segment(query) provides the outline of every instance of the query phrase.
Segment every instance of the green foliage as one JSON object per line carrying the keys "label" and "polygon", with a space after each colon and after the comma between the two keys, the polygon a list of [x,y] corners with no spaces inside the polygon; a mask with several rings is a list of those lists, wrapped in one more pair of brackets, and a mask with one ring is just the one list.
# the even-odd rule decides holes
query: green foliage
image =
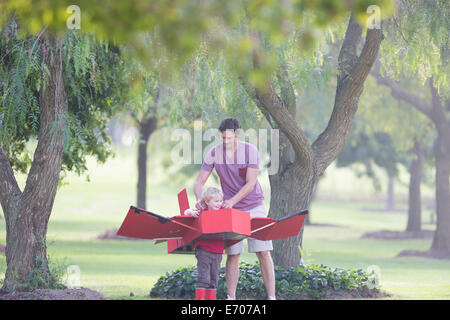
{"label": "green foliage", "polygon": [[254,103],[245,90],[238,76],[231,66],[233,63],[227,61],[223,54],[213,55],[208,48],[202,48],[189,62],[183,69],[183,78],[176,81],[173,86],[173,90],[171,100],[172,107],[169,112],[169,116],[171,123],[175,123],[179,126],[188,127],[192,127],[194,120],[199,119],[208,124],[209,128],[213,128],[218,128],[221,120],[226,117],[235,117],[239,119],[242,125],[244,130],[258,127],[261,123],[263,116],[257,109]]}
{"label": "green foliage", "polygon": [[119,109],[119,105],[127,91],[127,85],[123,77],[124,63],[121,58],[119,49],[108,42],[97,44],[91,36],[81,36],[75,32],[68,32],[64,40],[64,80],[69,105],[68,124],[65,137],[63,161],[63,171],[74,171],[80,174],[86,170],[86,155],[92,155],[100,162],[105,162],[112,153],[110,146],[110,138],[107,133],[107,125],[110,119]]}
{"label": "green foliage", "polygon": [[37,289],[66,289],[66,285],[63,284],[63,279],[66,268],[65,262],[57,261],[55,262],[48,257],[47,260],[41,259],[36,256],[35,268],[30,271],[23,282],[15,289],[19,291],[23,290],[28,291],[33,291]]}
{"label": "green foliage", "polygon": [[407,165],[406,158],[395,150],[391,136],[384,132],[376,132],[370,135],[363,131],[357,132],[353,129],[351,137],[338,157],[336,163],[337,167],[343,167],[348,166],[354,163],[362,163],[365,168],[364,174],[372,178],[376,189],[380,189],[379,179],[377,178],[373,169],[373,163],[385,170],[389,176],[397,177],[398,173],[398,164],[402,164]]}
{"label": "green foliage", "polygon": [[[372,135],[376,132],[384,132],[390,135],[393,141],[394,146],[397,151],[405,154],[414,146],[414,138],[420,139],[428,134],[432,128],[431,121],[424,115],[415,108],[408,106],[406,102],[393,97],[389,88],[377,84],[375,78],[370,76],[366,81],[366,87],[361,97],[360,105],[354,121],[354,125],[355,131],[365,131],[368,135]],[[402,76],[400,78],[403,88],[409,92],[413,92],[422,98],[427,99],[425,96],[429,89],[425,87],[417,79],[409,79]],[[430,142],[434,139],[427,138]],[[402,125],[398,126],[401,121]]]}
{"label": "green foliage", "polygon": [[[118,48],[107,42],[96,43],[92,36],[82,36],[74,31],[67,32],[59,43],[62,47],[64,87],[68,102],[68,113],[56,122],[65,120],[63,164],[63,171],[74,171],[79,174],[86,171],[86,156],[94,156],[99,162],[104,162],[112,153],[110,146],[110,139],[107,133],[106,126],[110,118],[118,109],[119,103],[127,89],[123,76],[123,65]],[[54,50],[42,36],[24,38],[19,33],[16,20],[11,19],[3,27],[0,34],[0,142],[14,169],[25,174],[31,163],[30,151],[25,149],[25,143],[38,136],[40,124],[40,92],[49,75],[49,67],[42,63],[42,55],[55,54]]]}
{"label": "green foliage", "polygon": [[193,298],[195,291],[195,284],[198,274],[197,269],[192,266],[179,268],[172,272],[167,272],[165,276],[161,276],[149,294],[153,297],[182,298]]}
{"label": "green foliage", "polygon": [[12,20],[3,27],[0,34],[0,142],[11,160],[14,169],[19,171],[24,172],[30,163],[30,157],[25,151],[25,146],[24,141],[28,141],[32,135],[36,135],[39,128],[39,92],[41,67],[40,62],[40,56],[36,48],[34,39],[30,38],[20,38],[18,35],[17,24],[15,20]]}
{"label": "green foliage", "polygon": [[[283,268],[276,268],[276,279],[277,289],[285,298],[294,297],[306,293],[309,297],[314,299],[321,298],[327,298],[329,289],[335,292],[340,292],[344,291],[361,293],[365,290],[369,289],[369,285],[373,278],[372,276],[360,269],[352,269],[348,270],[339,268],[332,268],[319,264],[312,264],[308,265],[301,265],[297,267]],[[373,289],[375,292],[379,289]]]}
{"label": "green foliage", "polygon": [[[331,268],[323,265],[313,264],[308,265],[300,265],[297,267],[284,268],[276,266],[275,271],[277,297],[284,299],[297,298],[301,296],[314,299],[322,298],[326,298],[329,292],[350,292],[358,294],[368,290],[378,293],[378,289],[369,289],[371,281],[373,282],[375,278],[362,270],[348,270],[337,268]],[[160,277],[150,292],[151,297],[166,298],[189,299],[194,298],[197,274],[197,269],[193,266],[178,269]],[[240,275],[236,294],[239,298],[250,299],[263,299],[267,296],[262,278],[259,264],[254,265],[246,263],[239,263]],[[224,299],[226,294],[225,269],[224,266],[221,270],[217,292],[217,299]]]}
{"label": "green foliage", "polygon": [[[135,52],[149,68],[157,65],[167,74],[179,68],[195,54],[201,44],[207,42],[209,47],[216,52],[222,50],[240,73],[245,74],[252,83],[258,83],[263,79],[265,74],[270,74],[277,67],[277,56],[271,52],[263,52],[260,56],[260,69],[252,71],[250,53],[258,47],[248,30],[263,33],[272,44],[278,45],[284,42],[308,12],[317,12],[313,21],[315,27],[324,27],[347,15],[349,11],[354,11],[363,25],[367,17],[366,10],[371,5],[379,5],[385,16],[392,12],[393,6],[390,0],[354,0],[282,1],[252,0],[248,1],[232,0],[193,1],[175,0],[161,0],[147,1],[141,0],[119,1],[110,0],[100,2],[81,0],[76,2],[81,12],[81,33],[94,33],[99,40],[113,40],[121,44],[131,44]],[[6,19],[11,12],[15,13],[24,26],[23,33],[36,35],[46,26],[51,32],[64,34],[67,29],[66,21],[73,13],[65,11],[74,2],[67,0],[45,0],[33,3],[29,0],[0,2],[0,21]],[[310,47],[315,35],[311,27],[298,37],[298,42],[301,47]],[[153,38],[150,51],[145,48],[150,43],[141,35],[151,31]],[[246,26],[241,25],[246,19]]]}
{"label": "green foliage", "polygon": [[382,42],[379,55],[382,62],[382,73],[386,73],[397,79],[402,75],[406,77],[417,75],[423,85],[428,78],[432,76],[440,95],[448,99],[450,94],[448,82],[448,76],[450,72],[450,66],[448,62],[450,57],[449,40],[450,18],[449,20],[450,7],[447,0],[428,1],[424,0],[405,0],[400,2],[396,15],[384,25],[386,39]]}

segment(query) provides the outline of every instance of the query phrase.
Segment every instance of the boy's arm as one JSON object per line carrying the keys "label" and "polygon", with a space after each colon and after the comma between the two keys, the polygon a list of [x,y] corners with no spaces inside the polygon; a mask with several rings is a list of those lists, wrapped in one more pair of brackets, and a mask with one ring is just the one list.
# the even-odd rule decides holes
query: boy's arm
{"label": "boy's arm", "polygon": [[184,215],[191,216],[195,217],[196,218],[198,217],[200,213],[199,210],[195,209],[187,209],[184,211]]}

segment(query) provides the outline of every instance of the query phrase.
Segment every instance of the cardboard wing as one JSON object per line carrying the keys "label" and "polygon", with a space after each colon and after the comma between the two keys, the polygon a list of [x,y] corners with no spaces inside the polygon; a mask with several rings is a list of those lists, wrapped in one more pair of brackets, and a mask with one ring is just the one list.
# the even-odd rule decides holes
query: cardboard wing
{"label": "cardboard wing", "polygon": [[308,215],[308,210],[303,210],[293,214],[277,220],[270,218],[253,218],[251,221],[251,228],[252,230],[251,237],[260,240],[273,240],[277,239],[290,237],[298,235],[302,227],[307,213]]}
{"label": "cardboard wing", "polygon": [[249,213],[235,209],[228,209],[212,210],[204,212],[197,218],[184,215],[184,211],[190,207],[185,188],[178,195],[178,201],[181,215],[168,218],[143,209],[131,206],[117,234],[126,237],[154,240],[158,242],[168,241],[168,253],[193,253],[193,243],[197,238],[214,239],[223,239],[227,247],[245,238],[250,237],[262,240],[271,240],[295,236],[299,233],[303,225],[308,210],[303,210],[278,220],[270,218],[250,218]]}
{"label": "cardboard wing", "polygon": [[164,217],[148,211],[132,206],[131,205],[128,213],[117,233],[118,235],[128,237],[153,240],[182,239],[187,231],[192,231],[196,232],[199,231],[191,226],[196,218],[185,216],[178,216],[170,218]]}

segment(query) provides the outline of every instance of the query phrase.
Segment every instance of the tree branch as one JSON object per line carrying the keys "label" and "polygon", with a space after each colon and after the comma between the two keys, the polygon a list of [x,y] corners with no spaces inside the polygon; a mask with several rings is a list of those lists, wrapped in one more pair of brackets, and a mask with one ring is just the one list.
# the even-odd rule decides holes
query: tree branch
{"label": "tree branch", "polygon": [[348,26],[339,56],[338,61],[338,66],[339,72],[337,78],[337,84],[334,107],[330,120],[325,130],[321,133],[312,146],[316,163],[317,174],[321,175],[325,170],[336,158],[344,146],[347,138],[350,132],[353,119],[358,107],[359,98],[363,90],[363,86],[367,76],[378,54],[380,44],[383,38],[381,29],[368,29],[366,39],[361,54],[357,57],[357,48],[362,36],[362,28],[357,22],[352,13],[349,20]]}
{"label": "tree branch", "polygon": [[379,72],[379,66],[375,67],[370,73],[376,80],[378,84],[386,86],[391,89],[392,96],[396,98],[404,101],[410,104],[425,115],[431,119],[431,109],[428,105],[426,101],[402,88],[395,80],[386,76],[382,76]]}
{"label": "tree branch", "polygon": [[21,191],[19,187],[15,178],[13,170],[11,166],[8,158],[1,145],[0,146],[0,202],[2,206],[4,214],[6,215],[7,211],[8,204],[11,199],[14,195],[20,195]]}
{"label": "tree branch", "polygon": [[[290,101],[288,106],[278,95],[275,90],[272,80],[268,76],[263,88],[250,85],[245,77],[240,77],[242,83],[248,94],[252,98],[268,120],[272,127],[274,127],[273,122],[268,119],[273,119],[277,126],[287,138],[291,144],[296,156],[296,164],[303,167],[312,168],[313,164],[312,150],[309,142],[305,134],[297,124],[295,118],[295,96],[291,96],[291,100],[287,98],[291,88],[293,93],[293,89],[291,83],[285,82],[282,86],[282,94],[286,95],[286,100]],[[260,58],[255,48],[252,53],[253,67],[257,70],[260,66]],[[253,33],[253,38],[259,45],[260,51],[263,47],[260,33]],[[279,70],[284,71],[284,76],[288,76],[286,68],[281,65]]]}
{"label": "tree branch", "polygon": [[[450,122],[447,118],[444,106],[441,97],[438,92],[434,84],[433,75],[428,79],[428,83],[430,88],[432,99],[432,107],[430,113],[430,118],[434,123],[439,134],[444,137],[450,138]],[[448,100],[447,103],[448,105]]]}
{"label": "tree branch", "polygon": [[291,115],[295,119],[296,117],[296,100],[294,88],[289,76],[286,64],[281,64],[277,73],[278,82],[281,88],[281,97],[286,107]]}
{"label": "tree branch", "polygon": [[[53,37],[46,35],[42,38],[47,39],[49,46],[48,54],[43,59],[43,63],[45,63],[50,71],[50,75],[46,86],[43,85],[44,80],[41,81],[40,96],[39,100],[40,106],[40,127],[38,135],[38,143],[35,151],[33,161],[27,179],[23,194],[23,200],[27,201],[31,199],[36,202],[37,207],[45,206],[51,210],[58,183],[62,163],[63,147],[63,132],[66,121],[66,115],[68,106],[66,93],[64,87],[63,79],[62,54],[62,44]],[[42,77],[46,76],[42,71]]]}
{"label": "tree branch", "polygon": [[[280,88],[280,95],[285,107],[289,113],[292,118],[296,121],[296,99],[294,87],[290,79],[288,71],[286,64],[281,64],[278,69],[276,74]],[[280,161],[280,174],[283,175],[286,170],[290,167],[292,163],[295,158],[295,151],[286,135],[282,132],[279,137]],[[309,140],[308,143],[309,146]]]}
{"label": "tree branch", "polygon": [[262,90],[251,86],[243,79],[244,86],[259,108],[267,111],[277,124],[279,128],[286,136],[289,140],[295,152],[299,164],[306,167],[312,167],[312,152],[310,144],[301,128],[299,128],[294,118],[292,117],[281,98],[277,95],[273,87],[273,84],[270,80],[266,85],[266,89]]}
{"label": "tree branch", "polygon": [[263,114],[271,127],[273,129],[277,128],[277,125],[273,123],[272,119],[269,112],[263,107],[262,106],[261,107],[259,102],[256,103],[256,104]]}

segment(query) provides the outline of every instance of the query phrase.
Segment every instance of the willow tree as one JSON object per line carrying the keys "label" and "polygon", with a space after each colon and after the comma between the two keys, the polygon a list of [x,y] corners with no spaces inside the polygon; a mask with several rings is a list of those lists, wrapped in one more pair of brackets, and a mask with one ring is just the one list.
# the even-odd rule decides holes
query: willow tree
{"label": "willow tree", "polygon": [[147,71],[139,62],[133,59],[129,59],[126,68],[126,77],[134,80],[126,100],[125,105],[124,112],[131,117],[133,124],[138,129],[137,168],[138,175],[137,178],[137,198],[136,203],[139,208],[146,208],[147,182],[147,164],[148,156],[147,149],[150,138],[156,130],[158,126],[159,121],[161,126],[161,115],[158,111],[163,93],[161,81],[156,73],[151,71]]}
{"label": "willow tree", "polygon": [[[450,142],[450,94],[447,77],[450,71],[449,61],[450,57],[449,38],[449,21],[448,17],[450,9],[446,1],[404,1],[390,24],[388,42],[387,40],[380,57],[382,68],[374,70],[373,74],[376,78],[378,83],[389,88],[393,96],[419,111],[432,122],[436,130],[436,136],[433,149],[435,161],[436,204],[437,226],[430,251],[441,251],[448,255],[450,251]],[[410,79],[414,77],[421,81],[423,89],[412,92],[405,89],[405,85],[396,80],[403,78]]]}
{"label": "willow tree", "polygon": [[[431,146],[430,139],[433,139],[431,129],[432,124],[428,119],[415,109],[407,106],[404,102],[393,97],[389,89],[383,86],[379,86],[374,78],[370,77],[367,81],[367,88],[360,100],[366,107],[359,110],[355,120],[354,130],[375,137],[381,133],[388,139],[380,140],[379,146],[372,141],[361,143],[354,141],[344,149],[341,157],[347,148],[357,153],[356,160],[360,161],[366,158],[371,158],[379,167],[387,169],[393,172],[398,164],[403,164],[410,172],[408,199],[408,217],[406,227],[406,232],[421,232],[421,184],[423,179],[425,182],[431,163]],[[421,91],[421,86],[416,82],[405,82],[405,87],[410,90]],[[344,162],[353,161],[348,153]],[[371,167],[365,169],[371,175]],[[371,146],[377,146],[371,152]]]}
{"label": "willow tree", "polygon": [[[269,177],[271,186],[271,199],[269,215],[275,218],[280,218],[301,208],[309,208],[313,191],[319,178],[336,158],[344,146],[350,131],[353,119],[358,107],[358,101],[363,89],[364,82],[377,56],[382,37],[381,29],[368,29],[362,50],[358,51],[363,32],[363,26],[356,20],[356,16],[353,12],[349,18],[347,28],[339,55],[337,81],[334,105],[328,124],[324,130],[312,144],[296,121],[296,99],[295,92],[290,79],[288,68],[281,66],[276,75],[265,78],[262,87],[253,86],[245,80],[245,86],[249,94],[255,101],[257,105],[267,116],[269,122],[280,129],[280,157],[279,172]],[[288,266],[297,265],[300,261],[301,256],[298,247],[301,243],[302,233],[298,236],[274,242],[274,262],[279,265]],[[258,69],[260,63],[259,52],[253,51],[251,60],[254,66]],[[280,83],[280,91],[277,92],[274,81],[275,76]],[[254,37],[255,41],[261,41],[261,37]]]}
{"label": "willow tree", "polygon": [[[362,39],[363,27],[355,18],[367,9],[355,6],[355,13],[350,15],[338,61],[337,87],[334,107],[327,127],[312,144],[297,122],[296,115],[296,96],[293,84],[294,75],[290,73],[289,62],[304,58],[297,51],[286,64],[279,55],[289,38],[297,40],[297,44],[291,46],[297,49],[306,43],[301,41],[311,30],[306,29],[296,32],[302,20],[309,14],[314,16],[314,12],[303,11],[294,20],[289,20],[291,13],[279,3],[280,13],[286,23],[299,23],[288,32],[289,36],[278,38],[271,33],[269,26],[258,24],[262,10],[256,10],[251,2],[243,6],[240,23],[229,33],[234,47],[234,52],[229,48],[225,48],[225,57],[229,66],[236,75],[252,102],[239,106],[245,109],[253,106],[257,106],[271,127],[280,130],[279,152],[280,156],[277,173],[269,175],[271,190],[269,217],[280,218],[302,208],[309,208],[311,201],[311,196],[319,178],[339,153],[344,146],[365,80],[377,55],[382,36],[381,29],[368,29],[366,39],[360,54],[358,48]],[[275,263],[282,266],[298,265],[301,257],[299,247],[302,235],[275,242],[273,254]],[[322,14],[332,17],[331,10],[316,16],[323,18]],[[341,18],[348,11],[338,10]]]}
{"label": "willow tree", "polygon": [[[1,99],[0,112],[0,201],[6,221],[6,257],[7,267],[2,289],[8,291],[29,289],[32,284],[39,287],[50,287],[54,282],[48,266],[46,246],[47,227],[62,172],[74,171],[80,174],[86,170],[86,156],[93,156],[103,163],[111,154],[106,128],[107,121],[115,111],[119,93],[124,86],[121,80],[121,62],[118,50],[109,44],[96,44],[91,37],[80,36],[75,32],[68,32],[62,39],[44,30],[36,36],[21,37],[17,21],[12,19],[2,26],[0,37],[0,95]],[[25,186],[21,191],[13,171],[28,173]],[[32,157],[25,144],[33,139],[37,139],[37,145]]]}

